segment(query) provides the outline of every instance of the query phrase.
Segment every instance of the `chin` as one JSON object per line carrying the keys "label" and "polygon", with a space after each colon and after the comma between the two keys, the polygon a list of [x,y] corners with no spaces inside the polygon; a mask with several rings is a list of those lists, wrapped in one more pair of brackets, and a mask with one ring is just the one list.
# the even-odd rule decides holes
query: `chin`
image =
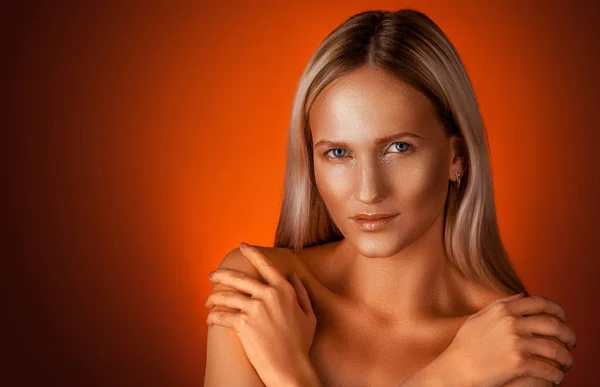
{"label": "chin", "polygon": [[360,233],[356,238],[353,244],[359,253],[364,256],[370,258],[383,258],[393,256],[404,248],[402,240],[397,233]]}

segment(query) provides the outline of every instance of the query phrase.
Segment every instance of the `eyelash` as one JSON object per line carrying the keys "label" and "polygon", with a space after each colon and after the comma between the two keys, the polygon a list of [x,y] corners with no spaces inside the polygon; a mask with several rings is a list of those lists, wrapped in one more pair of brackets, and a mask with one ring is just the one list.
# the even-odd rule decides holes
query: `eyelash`
{"label": "eyelash", "polygon": [[[408,149],[404,150],[406,151],[390,152],[393,153],[406,154],[412,152],[412,150],[413,152],[415,147],[411,144],[404,142],[395,142],[391,144],[390,143],[390,147],[394,145],[395,144],[404,144],[408,145]],[[332,157],[327,155],[333,150],[340,149],[346,149],[344,148],[332,148],[328,150],[324,153],[325,157],[330,160],[334,160],[334,161],[343,159],[346,156],[336,157]]]}

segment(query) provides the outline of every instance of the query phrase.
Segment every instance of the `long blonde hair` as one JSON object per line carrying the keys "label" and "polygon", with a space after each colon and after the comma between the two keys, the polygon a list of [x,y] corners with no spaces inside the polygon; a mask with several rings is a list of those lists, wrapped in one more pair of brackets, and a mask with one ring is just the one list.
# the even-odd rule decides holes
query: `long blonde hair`
{"label": "long blonde hair", "polygon": [[320,45],[306,67],[300,79],[294,101],[289,132],[283,199],[273,247],[286,247],[298,252],[303,248],[343,239],[343,235],[332,220],[316,186],[313,165],[312,137],[308,119],[310,109],[316,97],[333,80],[362,66],[378,66],[426,95],[435,107],[438,119],[444,124],[448,135],[456,134],[462,139],[466,153],[466,169],[459,188],[450,182],[445,207],[444,243],[449,259],[466,277],[504,294],[527,292],[512,265],[500,237],[497,222],[488,152],[488,139],[472,86],[455,48],[439,27],[423,13],[412,9],[403,9],[395,11],[372,10],[353,15],[329,34]]}

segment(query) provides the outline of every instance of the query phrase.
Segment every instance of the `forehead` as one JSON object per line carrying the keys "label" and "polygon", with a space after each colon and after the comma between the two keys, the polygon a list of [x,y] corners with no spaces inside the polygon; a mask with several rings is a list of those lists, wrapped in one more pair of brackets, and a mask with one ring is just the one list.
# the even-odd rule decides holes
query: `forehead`
{"label": "forehead", "polygon": [[425,95],[408,84],[376,67],[368,67],[359,69],[335,79],[317,96],[309,113],[309,121],[314,141],[322,137],[330,139],[337,138],[341,139],[362,138],[366,140],[395,133],[402,130],[411,131],[426,138],[431,137],[440,125],[436,118],[433,106]]}

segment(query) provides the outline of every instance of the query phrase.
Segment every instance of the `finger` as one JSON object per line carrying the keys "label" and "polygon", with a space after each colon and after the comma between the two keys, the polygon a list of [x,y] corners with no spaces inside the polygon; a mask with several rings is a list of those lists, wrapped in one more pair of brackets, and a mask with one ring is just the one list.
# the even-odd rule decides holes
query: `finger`
{"label": "finger", "polygon": [[226,307],[224,306],[216,305],[211,308],[210,308],[209,312],[216,311],[221,311],[236,312],[240,312],[240,310],[233,308]]}
{"label": "finger", "polygon": [[541,335],[554,337],[567,345],[567,347],[570,351],[575,346],[576,338],[574,331],[570,329],[567,325],[555,316],[541,313],[543,314],[530,315],[517,319],[515,327],[520,334],[529,334],[533,333]]}
{"label": "finger", "polygon": [[291,274],[290,280],[295,289],[297,296],[298,294],[299,303],[303,310],[307,314],[314,314],[309,296],[307,291],[301,280],[295,271]]}
{"label": "finger", "polygon": [[527,356],[520,367],[519,372],[520,376],[530,376],[542,379],[547,380],[554,383],[561,383],[564,377],[564,373],[555,367],[550,365],[545,362],[530,356]]}
{"label": "finger", "polygon": [[519,346],[520,350],[531,355],[535,355],[552,360],[561,365],[561,366],[565,371],[571,368],[573,363],[573,359],[569,352],[561,345],[549,339],[533,337],[529,337],[519,341]]}
{"label": "finger", "polygon": [[513,295],[504,298],[498,299],[495,300],[484,308],[481,309],[469,317],[469,319],[473,319],[486,313],[489,309],[493,307],[494,304],[501,303],[505,303],[509,301],[523,297],[524,293],[525,292]]}
{"label": "finger", "polygon": [[277,288],[279,288],[283,283],[287,281],[274,264],[268,259],[255,247],[242,242],[240,245],[240,252],[247,258],[248,258],[268,284]]}
{"label": "finger", "polygon": [[532,357],[533,357],[550,365],[564,372],[565,372],[562,368],[561,364],[551,359],[550,359],[536,355],[528,355]]}
{"label": "finger", "polygon": [[215,282],[230,286],[240,291],[257,297],[263,295],[268,288],[268,286],[253,278],[241,272],[235,270],[220,268],[211,273],[209,279],[213,282]]}
{"label": "finger", "polygon": [[216,292],[210,294],[205,302],[205,306],[209,308],[217,305],[222,306],[228,307],[232,309],[245,310],[251,306],[252,300],[250,297],[236,292],[224,291]]}
{"label": "finger", "polygon": [[530,315],[540,313],[544,313],[554,315],[566,322],[566,315],[563,308],[556,302],[540,296],[531,296],[514,300],[507,304],[509,311],[513,314],[522,316],[525,315]]}
{"label": "finger", "polygon": [[241,313],[239,312],[214,311],[211,311],[208,315],[206,322],[209,326],[213,325],[217,325],[230,328],[237,329],[238,323]]}

